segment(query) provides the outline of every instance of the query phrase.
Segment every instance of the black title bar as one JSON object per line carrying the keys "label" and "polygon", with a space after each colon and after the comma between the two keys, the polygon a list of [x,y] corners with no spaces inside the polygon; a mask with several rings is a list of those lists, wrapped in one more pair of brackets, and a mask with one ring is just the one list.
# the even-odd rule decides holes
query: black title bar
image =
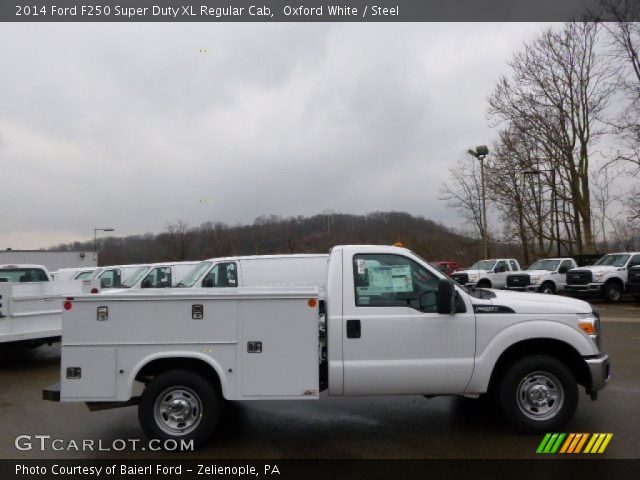
{"label": "black title bar", "polygon": [[[0,5],[0,22],[7,22],[446,22],[483,22],[487,21],[535,22],[580,20],[594,16],[606,19],[612,16],[603,11],[598,0],[359,0],[194,0],[56,0],[1,0]],[[630,14],[629,20],[638,20],[638,8]]]}

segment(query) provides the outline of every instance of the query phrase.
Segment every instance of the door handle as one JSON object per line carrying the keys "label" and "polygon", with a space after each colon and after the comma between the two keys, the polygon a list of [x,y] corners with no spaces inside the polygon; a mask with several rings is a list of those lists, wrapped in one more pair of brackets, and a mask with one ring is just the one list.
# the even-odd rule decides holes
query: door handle
{"label": "door handle", "polygon": [[346,327],[346,332],[347,338],[361,338],[361,324],[360,320],[347,320]]}

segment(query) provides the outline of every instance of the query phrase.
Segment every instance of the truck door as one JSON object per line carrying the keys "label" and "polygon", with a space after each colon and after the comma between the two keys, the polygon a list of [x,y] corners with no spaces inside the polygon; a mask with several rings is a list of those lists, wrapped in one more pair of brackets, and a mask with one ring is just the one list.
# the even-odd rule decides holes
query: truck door
{"label": "truck door", "polygon": [[508,273],[510,273],[508,262],[504,260],[501,260],[496,263],[494,270],[493,279],[492,283],[494,288],[504,288],[506,284],[506,277]]}
{"label": "truck door", "polygon": [[436,294],[439,277],[413,258],[398,254],[350,254],[345,253],[343,268],[343,337],[344,393],[348,395],[369,394],[430,394],[463,392],[473,371],[475,348],[475,316],[469,307],[468,312],[445,315],[436,314]]}

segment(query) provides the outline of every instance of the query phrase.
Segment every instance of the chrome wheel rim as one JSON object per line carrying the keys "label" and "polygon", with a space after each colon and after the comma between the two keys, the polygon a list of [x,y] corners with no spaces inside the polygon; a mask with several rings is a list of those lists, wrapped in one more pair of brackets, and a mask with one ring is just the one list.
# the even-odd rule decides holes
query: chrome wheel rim
{"label": "chrome wheel rim", "polygon": [[178,436],[187,435],[197,428],[201,421],[202,417],[202,403],[199,396],[192,389],[182,386],[177,387],[171,387],[163,391],[156,399],[154,406],[154,415],[156,423],[161,430],[169,435]]}
{"label": "chrome wheel rim", "polygon": [[564,391],[561,383],[555,376],[548,372],[540,371],[536,371],[525,376],[520,382],[517,389],[517,402],[521,412],[528,418],[538,421],[547,420],[554,417],[559,412],[563,405],[564,401]]}
{"label": "chrome wheel rim", "polygon": [[614,287],[615,288],[610,288],[609,292],[609,296],[611,299],[612,300],[616,301],[620,299],[621,295],[621,293],[619,289]]}

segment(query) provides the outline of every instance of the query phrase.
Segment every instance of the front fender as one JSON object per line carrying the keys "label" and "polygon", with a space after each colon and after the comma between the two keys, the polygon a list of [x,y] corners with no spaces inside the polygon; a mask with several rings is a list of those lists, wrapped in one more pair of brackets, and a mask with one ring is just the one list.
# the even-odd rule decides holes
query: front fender
{"label": "front fender", "polygon": [[[563,342],[572,347],[582,356],[595,355],[599,354],[597,347],[586,335],[562,322],[550,320],[535,320],[516,323],[501,330],[480,350],[481,346],[477,349],[473,374],[464,393],[482,393],[487,392],[492,373],[500,356],[510,347],[522,341],[540,339],[550,339]],[[478,329],[482,329],[481,321],[478,320]],[[481,336],[477,335],[477,342]]]}

